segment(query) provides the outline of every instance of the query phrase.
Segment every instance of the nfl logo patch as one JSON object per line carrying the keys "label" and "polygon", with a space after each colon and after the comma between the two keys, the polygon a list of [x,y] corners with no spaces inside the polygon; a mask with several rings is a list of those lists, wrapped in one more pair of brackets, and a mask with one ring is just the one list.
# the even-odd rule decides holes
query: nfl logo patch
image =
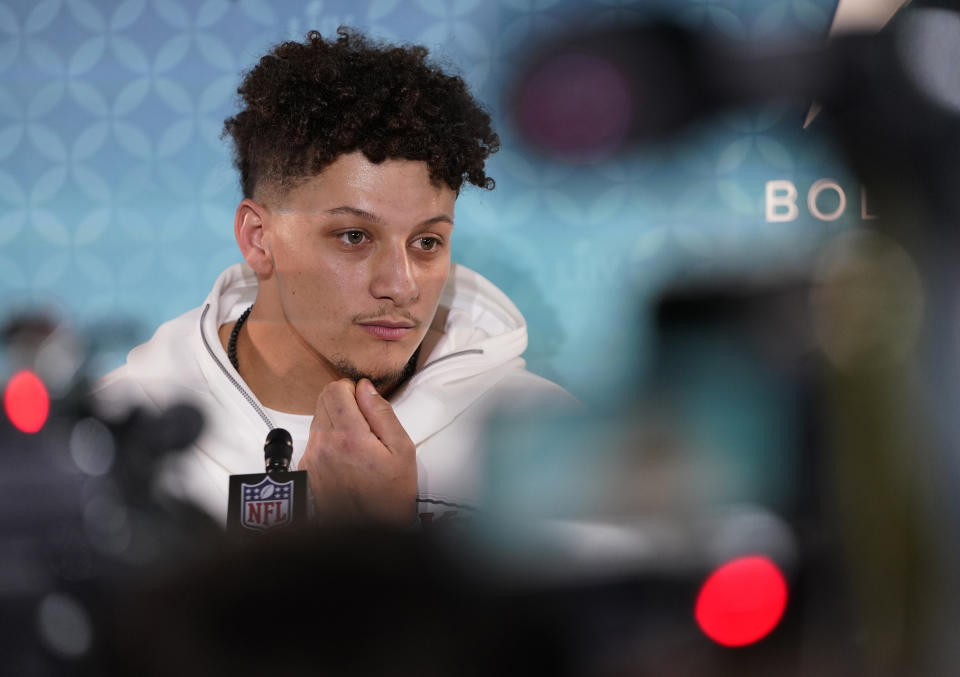
{"label": "nfl logo patch", "polygon": [[259,482],[255,484],[241,483],[242,500],[241,505],[241,523],[244,528],[255,531],[263,531],[286,525],[291,521],[292,510],[293,480],[281,483],[274,481],[270,476],[266,476]]}

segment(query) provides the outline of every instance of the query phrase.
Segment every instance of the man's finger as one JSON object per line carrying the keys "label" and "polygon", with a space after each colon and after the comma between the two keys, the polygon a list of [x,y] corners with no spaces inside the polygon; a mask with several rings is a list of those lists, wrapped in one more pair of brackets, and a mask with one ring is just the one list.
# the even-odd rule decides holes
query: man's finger
{"label": "man's finger", "polygon": [[333,429],[368,432],[371,428],[358,406],[355,391],[355,384],[346,378],[327,384],[321,395],[321,399],[325,408]]}
{"label": "man's finger", "polygon": [[379,395],[372,383],[366,379],[362,379],[357,383],[356,392],[356,401],[371,430],[391,452],[396,453],[404,452],[414,449],[412,442],[401,424],[389,402]]}

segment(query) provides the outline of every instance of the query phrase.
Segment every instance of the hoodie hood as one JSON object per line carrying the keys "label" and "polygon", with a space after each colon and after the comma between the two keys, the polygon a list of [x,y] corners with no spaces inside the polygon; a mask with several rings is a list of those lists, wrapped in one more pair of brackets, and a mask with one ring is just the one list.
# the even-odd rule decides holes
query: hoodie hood
{"label": "hoodie hood", "polygon": [[527,347],[527,330],[524,318],[507,296],[484,277],[461,265],[454,264],[438,305],[438,310],[430,329],[438,340],[429,354],[421,356],[417,372],[391,399],[398,417],[412,439],[417,444],[448,424],[485,392],[502,379],[509,370],[524,368],[525,362],[520,356]]}

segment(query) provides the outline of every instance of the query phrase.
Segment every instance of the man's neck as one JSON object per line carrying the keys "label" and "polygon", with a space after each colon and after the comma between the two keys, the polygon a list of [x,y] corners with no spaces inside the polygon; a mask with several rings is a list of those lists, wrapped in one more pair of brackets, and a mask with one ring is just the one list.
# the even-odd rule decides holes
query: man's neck
{"label": "man's neck", "polygon": [[[339,377],[333,370],[292,336],[285,324],[259,315],[256,304],[237,337],[236,352],[240,375],[259,401],[268,408],[292,414],[314,415],[318,395],[326,385]],[[226,350],[235,323],[231,322],[220,327],[219,332],[220,341]]]}

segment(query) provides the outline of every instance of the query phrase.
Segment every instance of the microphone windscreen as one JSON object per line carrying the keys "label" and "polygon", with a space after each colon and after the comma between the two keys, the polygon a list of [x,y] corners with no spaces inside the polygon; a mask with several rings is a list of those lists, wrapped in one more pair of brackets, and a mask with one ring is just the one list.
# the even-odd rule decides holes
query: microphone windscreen
{"label": "microphone windscreen", "polygon": [[267,435],[264,447],[265,460],[275,459],[289,461],[292,457],[293,451],[292,438],[289,432],[282,428],[273,428]]}

